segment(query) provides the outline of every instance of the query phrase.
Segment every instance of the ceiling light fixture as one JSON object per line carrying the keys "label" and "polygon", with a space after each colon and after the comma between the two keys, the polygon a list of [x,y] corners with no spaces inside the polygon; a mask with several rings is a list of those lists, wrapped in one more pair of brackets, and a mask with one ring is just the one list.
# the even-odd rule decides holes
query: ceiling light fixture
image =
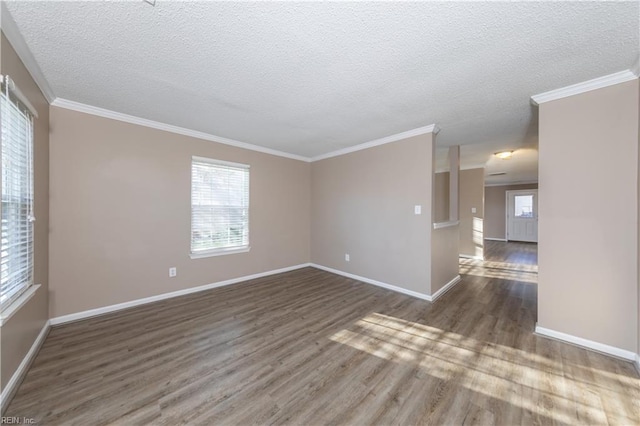
{"label": "ceiling light fixture", "polygon": [[509,159],[512,157],[513,151],[502,151],[494,153],[495,156],[501,159]]}

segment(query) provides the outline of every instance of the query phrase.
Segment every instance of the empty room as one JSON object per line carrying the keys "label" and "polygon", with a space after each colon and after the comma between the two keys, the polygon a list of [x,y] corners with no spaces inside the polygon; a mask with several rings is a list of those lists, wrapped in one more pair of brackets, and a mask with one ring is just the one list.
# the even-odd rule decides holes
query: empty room
{"label": "empty room", "polygon": [[517,425],[521,424],[640,425],[640,2],[276,2],[131,0],[127,1],[0,1],[1,246],[0,251],[0,424],[75,425]]}

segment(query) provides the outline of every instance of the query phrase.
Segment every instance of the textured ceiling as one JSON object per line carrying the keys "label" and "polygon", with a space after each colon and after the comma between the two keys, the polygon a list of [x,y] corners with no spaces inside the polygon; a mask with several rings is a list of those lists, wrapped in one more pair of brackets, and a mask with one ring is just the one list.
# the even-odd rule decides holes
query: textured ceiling
{"label": "textured ceiling", "polygon": [[529,96],[633,67],[639,57],[639,2],[617,3],[542,3],[446,2],[322,3],[174,2],[158,0],[155,8],[143,2],[7,2],[8,8],[33,55],[57,97],[299,155],[311,157],[434,123],[441,127],[437,145],[483,144],[463,151],[463,165],[488,159],[488,153],[503,148],[535,147],[537,124]]}

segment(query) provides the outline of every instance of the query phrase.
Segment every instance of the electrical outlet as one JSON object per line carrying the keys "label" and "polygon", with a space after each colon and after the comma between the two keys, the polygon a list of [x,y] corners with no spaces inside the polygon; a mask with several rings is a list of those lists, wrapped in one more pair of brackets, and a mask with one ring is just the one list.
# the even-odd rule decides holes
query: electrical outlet
{"label": "electrical outlet", "polygon": [[177,269],[176,267],[172,267],[170,268],[169,269],[169,277],[176,277],[177,273]]}
{"label": "electrical outlet", "polygon": [[417,215],[421,215],[421,205],[415,205],[414,208],[414,214]]}
{"label": "electrical outlet", "polygon": [[345,254],[345,261],[349,262],[350,260],[350,256],[349,254]]}
{"label": "electrical outlet", "polygon": [[472,207],[471,210],[472,213],[477,213],[477,209],[474,207]]}

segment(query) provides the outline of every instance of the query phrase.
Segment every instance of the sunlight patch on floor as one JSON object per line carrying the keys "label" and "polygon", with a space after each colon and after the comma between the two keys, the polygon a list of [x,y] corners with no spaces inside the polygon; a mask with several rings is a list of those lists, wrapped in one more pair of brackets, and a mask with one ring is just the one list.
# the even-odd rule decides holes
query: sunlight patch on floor
{"label": "sunlight patch on floor", "polygon": [[[465,388],[491,398],[496,398],[563,423],[571,423],[577,410],[586,424],[598,424],[607,422],[601,407],[595,405],[590,392],[613,393],[621,381],[631,385],[636,379],[605,371],[598,372],[590,383],[577,382],[564,375],[562,363],[537,354],[530,353],[510,347],[482,341],[422,324],[377,313],[373,313],[355,322],[349,329],[344,329],[330,336],[330,340],[396,363],[414,365],[425,376],[429,375],[444,380],[456,380]],[[584,368],[575,363],[571,368],[579,369]],[[544,390],[539,384],[544,383]]]}
{"label": "sunlight patch on floor", "polygon": [[459,258],[459,274],[479,276],[509,280],[513,280],[530,283],[537,283],[537,279],[538,269],[537,265],[519,265],[502,262],[490,261],[486,261],[474,259]]}

